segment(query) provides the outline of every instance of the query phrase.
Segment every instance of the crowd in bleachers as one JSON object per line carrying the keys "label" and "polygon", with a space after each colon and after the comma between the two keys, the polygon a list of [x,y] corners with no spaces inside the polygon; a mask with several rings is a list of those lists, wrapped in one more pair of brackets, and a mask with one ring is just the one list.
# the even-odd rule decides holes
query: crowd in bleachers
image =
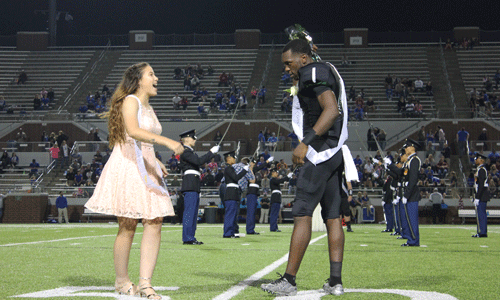
{"label": "crowd in bleachers", "polygon": [[472,88],[469,93],[469,104],[471,111],[475,112],[479,112],[486,115],[491,116],[493,112],[497,112],[500,111],[500,92],[498,88],[500,81],[500,70],[496,70],[492,80],[489,75],[485,75],[482,80],[482,86],[477,88]]}

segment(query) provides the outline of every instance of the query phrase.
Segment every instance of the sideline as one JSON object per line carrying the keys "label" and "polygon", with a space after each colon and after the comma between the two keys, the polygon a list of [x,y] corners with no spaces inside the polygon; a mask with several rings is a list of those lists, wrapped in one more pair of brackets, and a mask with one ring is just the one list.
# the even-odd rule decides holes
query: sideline
{"label": "sideline", "polygon": [[[254,282],[260,279],[268,274],[277,268],[281,265],[288,260],[289,252],[282,257],[274,262],[263,269],[252,275],[246,279],[240,282],[236,285],[230,288],[225,292],[212,299],[214,300],[227,300],[233,298],[249,286]],[[327,234],[324,234],[310,241],[309,245],[310,245],[327,236]]]}

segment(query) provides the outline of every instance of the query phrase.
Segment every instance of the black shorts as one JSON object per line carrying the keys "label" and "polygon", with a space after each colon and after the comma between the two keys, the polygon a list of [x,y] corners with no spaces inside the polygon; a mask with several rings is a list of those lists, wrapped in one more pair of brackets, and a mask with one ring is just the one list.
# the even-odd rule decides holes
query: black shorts
{"label": "black shorts", "polygon": [[341,197],[340,211],[340,215],[341,215],[345,217],[350,217],[351,215],[350,205],[347,197]]}
{"label": "black shorts", "polygon": [[321,212],[323,220],[340,218],[340,213],[342,173],[344,168],[342,150],[339,150],[335,155],[328,160],[315,166],[309,160],[305,159],[305,163],[300,170],[297,182],[297,187],[296,196],[292,212],[293,216],[312,216],[315,209],[319,202],[322,208]]}

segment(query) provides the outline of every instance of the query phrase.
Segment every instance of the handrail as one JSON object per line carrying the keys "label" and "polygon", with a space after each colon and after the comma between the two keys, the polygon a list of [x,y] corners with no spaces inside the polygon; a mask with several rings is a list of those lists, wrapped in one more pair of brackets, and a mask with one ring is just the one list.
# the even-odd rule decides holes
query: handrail
{"label": "handrail", "polygon": [[[267,80],[268,75],[272,61],[272,57],[275,49],[274,40],[272,41],[272,45],[269,51],[268,58],[266,64],[265,69],[262,76],[262,79],[259,85],[258,92],[259,93],[262,88]],[[259,98],[257,95],[256,100],[256,101],[254,105],[254,110],[257,108],[259,108]]]}
{"label": "handrail", "polygon": [[456,115],[456,107],[454,95],[452,89],[451,84],[448,73],[447,68],[447,67],[444,55],[443,47],[441,38],[440,37],[439,46],[443,72],[445,76],[448,89],[450,95],[450,99],[452,103],[453,107],[453,117],[457,116]]}
{"label": "handrail", "polygon": [[106,46],[101,52],[99,55],[98,59],[94,62],[89,72],[86,73],[83,78],[82,81],[77,84],[74,88],[72,92],[68,95],[64,101],[63,105],[58,108],[58,112],[60,112],[64,109],[77,93],[83,85],[93,74],[95,70],[102,60],[111,45],[111,40],[108,40],[108,42]]}

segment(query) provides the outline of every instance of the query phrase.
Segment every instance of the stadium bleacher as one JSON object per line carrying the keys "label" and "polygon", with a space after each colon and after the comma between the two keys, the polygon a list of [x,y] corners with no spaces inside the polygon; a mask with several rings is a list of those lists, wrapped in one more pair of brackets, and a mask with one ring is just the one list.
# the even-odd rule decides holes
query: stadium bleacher
{"label": "stadium bleacher", "polygon": [[[375,48],[350,49],[336,48],[323,48],[318,52],[323,60],[328,61],[335,65],[344,81],[347,95],[351,86],[355,87],[357,94],[363,88],[365,93],[365,103],[368,97],[372,97],[375,103],[376,111],[368,114],[370,118],[401,118],[401,114],[397,112],[397,99],[387,100],[384,84],[385,77],[390,73],[393,77],[408,78],[413,81],[418,77],[426,84],[430,79],[426,47],[382,48]],[[435,102],[432,96],[426,96],[424,92],[413,93],[422,105],[424,114],[431,115],[435,112]],[[274,111],[280,111],[280,107],[283,99],[283,92],[288,88],[280,81],[280,87],[275,100]],[[342,54],[346,54],[351,64],[347,65],[341,65]],[[291,118],[291,113],[287,114],[276,113],[280,116],[285,119]],[[351,101],[348,106],[352,107],[354,105]]]}

